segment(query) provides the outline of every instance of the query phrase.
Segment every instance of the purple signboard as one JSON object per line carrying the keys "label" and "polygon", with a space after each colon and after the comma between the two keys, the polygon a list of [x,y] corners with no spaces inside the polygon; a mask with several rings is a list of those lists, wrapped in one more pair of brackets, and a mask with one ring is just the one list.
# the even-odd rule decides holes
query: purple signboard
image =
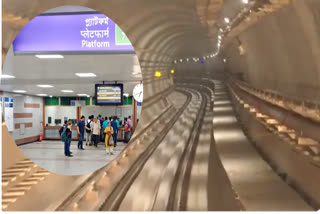
{"label": "purple signboard", "polygon": [[63,53],[104,52],[113,52],[117,53],[121,52],[128,53],[134,53],[134,49],[126,35],[114,22],[104,15],[99,13],[91,13],[87,14],[67,14],[41,15],[36,17],[27,24],[17,36],[13,43],[13,49],[15,54],[42,53]]}

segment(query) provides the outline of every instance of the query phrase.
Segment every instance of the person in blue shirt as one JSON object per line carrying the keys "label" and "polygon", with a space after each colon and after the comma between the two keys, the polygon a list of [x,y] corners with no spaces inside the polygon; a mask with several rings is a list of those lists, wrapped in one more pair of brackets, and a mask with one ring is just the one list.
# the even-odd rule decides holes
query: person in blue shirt
{"label": "person in blue shirt", "polygon": [[[115,120],[117,124],[117,126],[119,129],[120,126],[119,119],[120,118],[116,117],[116,120]],[[117,128],[117,132],[118,130]]]}
{"label": "person in blue shirt", "polygon": [[108,127],[108,123],[109,123],[108,117],[105,117],[105,120],[102,125],[104,129],[104,130]]}
{"label": "person in blue shirt", "polygon": [[77,133],[79,137],[78,145],[78,149],[84,150],[83,145],[84,135],[85,129],[88,129],[85,124],[85,118],[83,115],[78,122],[77,125]]}
{"label": "person in blue shirt", "polygon": [[72,135],[71,126],[72,122],[70,118],[67,123],[65,129],[66,127],[66,135],[67,137],[65,143],[65,155],[69,157],[73,157],[73,155],[71,155],[72,153],[70,150],[71,143],[72,139]]}
{"label": "person in blue shirt", "polygon": [[114,147],[116,147],[117,141],[117,132],[118,126],[116,122],[116,116],[114,116],[112,122],[111,120],[111,125],[114,131],[113,135],[114,143]]}

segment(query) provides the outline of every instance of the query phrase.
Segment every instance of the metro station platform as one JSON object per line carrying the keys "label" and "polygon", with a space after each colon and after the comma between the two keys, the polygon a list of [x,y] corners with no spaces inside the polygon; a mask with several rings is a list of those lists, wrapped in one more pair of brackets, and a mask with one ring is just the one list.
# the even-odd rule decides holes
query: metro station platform
{"label": "metro station platform", "polygon": [[114,155],[106,154],[106,148],[103,142],[99,143],[97,148],[93,146],[85,146],[84,142],[84,150],[79,150],[77,147],[77,141],[72,141],[70,149],[72,153],[73,157],[66,157],[64,154],[64,143],[60,141],[42,141],[23,145],[19,146],[20,150],[35,163],[42,168],[55,173],[65,175],[78,175],[90,173],[106,165],[110,162],[117,157],[124,148],[126,144],[122,142],[118,142],[116,148],[114,148]]}

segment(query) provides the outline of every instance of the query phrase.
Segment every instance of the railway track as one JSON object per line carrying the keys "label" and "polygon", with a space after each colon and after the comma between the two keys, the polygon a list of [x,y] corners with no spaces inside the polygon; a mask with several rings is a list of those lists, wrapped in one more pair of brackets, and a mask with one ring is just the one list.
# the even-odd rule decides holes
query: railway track
{"label": "railway track", "polygon": [[[187,87],[182,90],[192,94],[192,103],[195,105],[190,105],[179,117],[177,121],[163,139],[161,143],[154,150],[151,156],[144,162],[139,174],[134,176],[127,183],[127,187],[121,191],[114,193],[119,197],[108,198],[100,210],[120,210],[124,211],[131,210],[141,210],[145,211],[154,210],[188,210],[191,206],[192,196],[202,194],[201,198],[207,198],[207,182],[202,183],[205,189],[201,188],[200,193],[196,190],[195,186],[199,186],[199,182],[195,182],[199,168],[193,166],[203,162],[200,158],[196,158],[196,153],[203,152],[201,147],[208,147],[211,142],[211,138],[205,135],[208,135],[207,125],[210,124],[210,119],[204,122],[206,112],[210,112],[211,104],[211,97],[202,90],[195,90]],[[202,210],[207,210],[207,203],[204,203]],[[204,178],[207,178],[207,168],[204,169],[205,173]],[[199,211],[199,205],[192,208]],[[199,146],[200,140],[203,145]]]}
{"label": "railway track", "polygon": [[[152,152],[154,148],[160,143],[165,134],[170,128],[167,124],[174,124],[174,122],[179,116],[181,111],[187,107],[191,100],[191,96],[185,93],[187,99],[180,109],[171,108],[165,111],[157,118],[148,127],[144,128],[143,132],[132,139],[130,143],[122,153],[113,161],[107,166],[97,171],[75,192],[68,197],[56,210],[65,211],[88,210],[97,210],[106,204],[106,200],[115,202],[120,200],[114,200],[114,198],[121,198],[122,194],[129,185],[131,180],[139,170],[139,167],[143,166],[143,164]],[[117,203],[112,203],[111,207],[117,207]]]}

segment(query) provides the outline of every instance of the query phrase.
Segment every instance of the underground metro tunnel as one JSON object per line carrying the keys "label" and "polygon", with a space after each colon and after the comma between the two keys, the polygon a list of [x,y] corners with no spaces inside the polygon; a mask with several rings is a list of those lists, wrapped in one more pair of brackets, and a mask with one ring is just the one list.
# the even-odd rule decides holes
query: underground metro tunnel
{"label": "underground metro tunnel", "polygon": [[[178,0],[152,2],[144,0],[129,1],[93,0],[87,1],[3,0],[3,27],[2,56],[3,62],[15,37],[30,20],[47,10],[66,5],[78,5],[93,9],[105,14],[117,23],[130,39],[139,59],[142,73],[144,94],[142,110],[138,126],[129,143],[115,160],[95,172],[79,176],[63,176],[48,172],[43,174],[39,180],[35,179],[36,170],[15,174],[19,170],[24,170],[24,164],[37,168],[16,146],[6,126],[2,122],[2,171],[11,174],[10,186],[3,183],[2,208],[6,210],[69,211],[102,211],[109,210],[132,211],[210,211],[221,210],[244,211],[307,211],[320,209],[320,137],[319,133],[320,113],[320,75],[319,71],[320,45],[320,2],[316,0],[305,1],[293,0]],[[69,6],[69,11],[77,12],[79,6]],[[64,187],[57,191],[56,186]]]}

